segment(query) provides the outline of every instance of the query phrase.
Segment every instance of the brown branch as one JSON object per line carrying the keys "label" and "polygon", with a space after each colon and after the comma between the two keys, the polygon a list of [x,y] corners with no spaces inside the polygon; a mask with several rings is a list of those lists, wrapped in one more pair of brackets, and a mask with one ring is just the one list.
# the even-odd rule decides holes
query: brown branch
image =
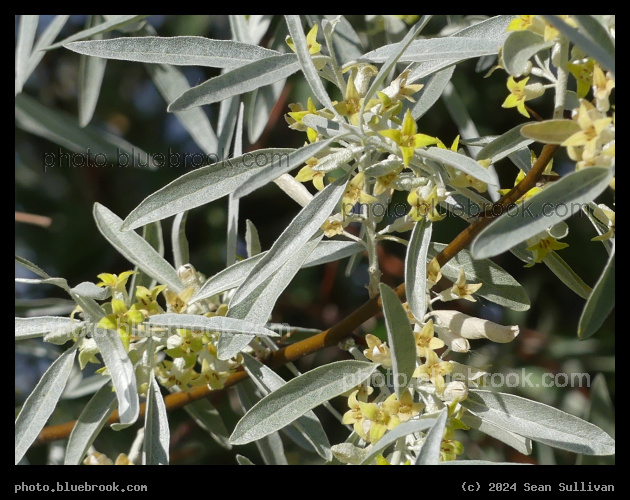
{"label": "brown branch", "polygon": [[[362,324],[380,311],[382,304],[378,296],[366,302],[348,316],[327,330],[302,341],[290,345],[272,353],[267,363],[270,367],[277,367],[327,347],[336,345]],[[559,147],[555,145],[545,145],[540,156],[523,180],[504,196],[494,205],[506,210],[528,191],[535,186]],[[494,217],[490,215],[476,220],[465,229],[435,257],[442,267],[474,239],[481,231],[491,223]],[[171,394],[164,398],[167,410],[171,411],[182,407],[189,403],[204,398],[213,391],[205,386],[190,391]],[[77,421],[72,421],[44,428],[38,438],[37,443],[42,443],[57,439],[67,438]],[[229,387],[248,377],[244,370],[240,369],[226,379],[225,387]],[[400,299],[405,297],[405,284],[403,283],[394,290]],[[106,424],[118,423],[118,412],[114,411]],[[145,405],[141,404],[141,416],[144,415]]]}
{"label": "brown branch", "polygon": [[21,212],[15,211],[15,221],[18,222],[26,223],[43,227],[49,227],[53,221],[50,217],[32,214]]}

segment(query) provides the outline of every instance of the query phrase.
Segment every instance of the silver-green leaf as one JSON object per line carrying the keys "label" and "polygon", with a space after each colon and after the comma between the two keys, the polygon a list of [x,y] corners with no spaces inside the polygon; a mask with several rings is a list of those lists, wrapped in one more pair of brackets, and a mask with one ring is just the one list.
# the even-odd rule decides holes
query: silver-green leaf
{"label": "silver-green leaf", "polygon": [[547,405],[513,395],[480,390],[471,390],[468,398],[461,404],[474,414],[491,421],[495,424],[505,429],[531,439],[553,447],[577,453],[592,455],[610,455],[614,453],[614,440],[598,427],[579,418]]}
{"label": "silver-green leaf", "polygon": [[413,333],[407,313],[395,292],[384,283],[380,283],[379,287],[390,348],[395,391],[399,400],[411,379],[416,366],[416,347]]}
{"label": "silver-green leaf", "polygon": [[120,231],[123,221],[103,205],[95,202],[94,209],[94,217],[98,228],[101,233],[124,257],[160,283],[167,285],[169,289],[176,293],[183,291],[184,286],[175,269],[143,238],[133,231]]}
{"label": "silver-green leaf", "polygon": [[142,457],[142,465],[169,465],[170,431],[168,417],[165,404],[156,378],[153,375],[148,390],[145,416],[144,439],[144,445]]}
{"label": "silver-green leaf", "polygon": [[295,54],[276,55],[250,63],[213,78],[187,91],[169,105],[168,111],[182,111],[193,107],[210,104],[221,101],[233,96],[245,93],[286,78],[299,69],[299,63]]}
{"label": "silver-green leaf", "polygon": [[20,411],[15,422],[15,465],[19,462],[38,435],[55,409],[72,369],[77,350],[76,346],[69,349],[59,356],[44,373],[33,391],[26,400]]}
{"label": "silver-green leaf", "polygon": [[582,204],[590,202],[605,190],[615,170],[598,167],[594,167],[569,174],[537,194],[526,200],[496,219],[477,236],[470,247],[473,257],[477,259],[495,256],[536,235],[580,210]]}
{"label": "silver-green leaf", "polygon": [[585,339],[593,335],[601,326],[612,310],[615,306],[615,245],[613,244],[609,259],[599,279],[588,298],[585,306],[579,321],[578,330],[578,338]]}
{"label": "silver-green leaf", "polygon": [[407,250],[405,261],[405,281],[407,302],[412,313],[418,321],[422,321],[426,312],[427,300],[426,280],[427,276],[427,255],[432,234],[432,223],[426,219],[422,219],[414,226]]}
{"label": "silver-green leaf", "polygon": [[437,465],[440,460],[440,454],[444,432],[448,418],[448,408],[443,408],[437,417],[435,424],[430,428],[426,435],[426,437],[421,449],[416,458],[415,465]]}
{"label": "silver-green leaf", "polygon": [[231,444],[244,444],[254,441],[270,434],[293,422],[310,410],[360,384],[372,374],[377,368],[378,364],[349,360],[331,363],[314,369],[288,382],[283,386],[260,400],[237,424],[230,438]]}

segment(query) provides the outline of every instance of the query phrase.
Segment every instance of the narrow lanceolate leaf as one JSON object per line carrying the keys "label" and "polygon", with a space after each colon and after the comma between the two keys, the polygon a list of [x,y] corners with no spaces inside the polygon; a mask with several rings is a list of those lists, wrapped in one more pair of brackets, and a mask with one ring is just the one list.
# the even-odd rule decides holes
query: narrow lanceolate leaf
{"label": "narrow lanceolate leaf", "polygon": [[15,93],[20,93],[28,76],[29,59],[30,59],[39,19],[39,15],[21,15],[20,17],[17,40],[15,68]]}
{"label": "narrow lanceolate leaf", "polygon": [[[308,411],[292,424],[321,457],[328,461],[332,460],[332,454],[327,436],[318,418],[312,411]],[[263,393],[268,394],[283,387],[286,383],[282,378],[272,370],[248,354],[244,354],[244,367],[251,379],[259,388]]]}
{"label": "narrow lanceolate leaf", "polygon": [[[495,303],[517,311],[522,311],[530,309],[530,300],[525,290],[509,273],[489,259],[474,260],[469,250],[464,249],[441,268],[442,275],[454,283],[458,279],[460,268],[464,268],[467,283],[481,283],[482,286],[475,294]],[[431,243],[428,252],[428,260],[437,256],[447,245],[439,243]]]}
{"label": "narrow lanceolate leaf", "polygon": [[[305,244],[298,250],[274,273],[249,293],[239,304],[230,304],[227,317],[245,320],[262,325],[267,322],[278,298],[289,284],[308,256],[319,243],[323,234]],[[222,360],[231,358],[236,355],[254,339],[253,335],[234,335],[225,331],[220,337],[217,349],[217,357]]]}
{"label": "narrow lanceolate leaf", "polygon": [[612,250],[607,263],[599,279],[588,298],[580,319],[578,327],[578,338],[585,339],[593,335],[601,326],[612,310],[615,306],[615,245],[613,244]]}
{"label": "narrow lanceolate leaf", "polygon": [[[263,252],[255,256],[238,262],[213,276],[207,280],[201,288],[191,299],[188,303],[193,303],[241,285],[257,264],[264,256],[268,252]],[[364,250],[365,248],[362,244],[355,242],[345,241],[323,240],[318,245],[303,263],[302,267],[310,267],[342,259],[355,254]]]}
{"label": "narrow lanceolate leaf", "polygon": [[361,383],[371,375],[377,368],[378,364],[352,360],[329,363],[293,379],[258,402],[237,424],[230,438],[231,444],[246,444],[272,433],[293,422],[310,410],[352,388]]}
{"label": "narrow lanceolate leaf", "polygon": [[[445,37],[441,38],[430,38],[413,41],[399,58],[399,62],[418,62],[453,59],[463,60],[471,58],[497,54],[500,45],[497,41],[479,38],[457,37]],[[362,56],[359,60],[374,63],[383,63],[397,48],[396,44],[381,47]]]}
{"label": "narrow lanceolate leaf", "polygon": [[33,338],[40,337],[51,332],[59,331],[70,331],[81,326],[84,322],[64,317],[52,317],[45,316],[41,317],[33,317],[27,318],[15,317],[15,340],[23,340]]}
{"label": "narrow lanceolate leaf", "polygon": [[538,142],[550,144],[560,144],[574,134],[581,130],[579,125],[575,121],[567,119],[553,119],[540,122],[528,123],[522,126],[521,131],[522,135]]}
{"label": "narrow lanceolate leaf", "polygon": [[224,160],[206,167],[202,167],[182,176],[143,200],[129,215],[125,220],[122,229],[127,230],[136,228],[154,221],[159,220],[213,201],[235,191],[242,183],[259,169],[277,162],[285,161],[292,149],[262,149],[236,158]]}
{"label": "narrow lanceolate leaf", "polygon": [[246,298],[251,292],[276,271],[318,231],[331,213],[338,205],[345,191],[348,177],[344,176],[328,186],[318,193],[308,205],[302,209],[254,268],[246,280],[236,292],[231,301],[232,306],[237,304]]}
{"label": "narrow lanceolate leaf", "polygon": [[414,336],[407,313],[395,292],[382,282],[379,286],[383,306],[383,310],[390,348],[395,392],[399,399],[411,380],[416,364],[416,349]]}
{"label": "narrow lanceolate leaf", "polygon": [[612,72],[614,77],[615,71],[615,54],[610,42],[607,43],[603,46],[595,39],[590,38],[574,28],[570,26],[557,16],[553,15],[544,15],[543,18],[557,29],[586,54],[593,58],[604,68]]}
{"label": "narrow lanceolate leaf", "polygon": [[30,58],[26,78],[32,73],[46,53],[43,49],[50,45],[54,40],[63,28],[70,16],[68,15],[57,15],[50,23],[40,36],[32,51]]}
{"label": "narrow lanceolate leaf", "polygon": [[280,55],[278,52],[255,45],[229,40],[216,40],[194,36],[161,37],[153,36],[135,37],[115,38],[108,40],[83,41],[64,44],[66,48],[79,53],[102,58],[123,60],[157,64],[167,64],[183,66],[201,66],[233,69],[264,58]]}
{"label": "narrow lanceolate leaf", "polygon": [[43,375],[33,391],[26,400],[15,422],[15,465],[20,461],[28,449],[35,440],[53,412],[62,393],[71,371],[77,350],[73,346],[57,358]]}
{"label": "narrow lanceolate leaf", "polygon": [[[76,153],[88,156],[100,165],[118,162],[123,166],[141,166],[145,168],[153,166],[152,160],[147,153],[118,137],[101,130],[88,126],[84,128],[80,128],[75,117],[42,105],[32,98],[24,94],[15,97],[15,116],[17,125],[22,129],[51,141]],[[58,159],[44,157],[43,169],[59,167]]]}
{"label": "narrow lanceolate leaf", "polygon": [[446,86],[450,82],[456,66],[452,66],[436,73],[418,82],[424,85],[415,105],[411,109],[412,116],[416,121],[430,109],[440,97]]}
{"label": "narrow lanceolate leaf", "polygon": [[237,463],[240,465],[255,465],[253,462],[243,455],[237,454],[236,457]]}
{"label": "narrow lanceolate leaf", "polygon": [[467,411],[462,418],[462,422],[472,428],[476,429],[505,443],[524,455],[530,455],[532,452],[532,444],[531,440],[513,432],[506,430],[490,421]]}
{"label": "narrow lanceolate leaf", "polygon": [[259,237],[258,232],[253,222],[248,219],[246,221],[246,231],[245,238],[247,253],[248,257],[252,257],[261,253],[261,246]]}
{"label": "narrow lanceolate leaf", "polygon": [[[79,121],[80,127],[85,127],[90,122],[95,110],[99,95],[106,66],[106,60],[82,55],[80,59],[78,81]],[[91,15],[88,24],[90,27],[97,23],[101,16]],[[104,35],[99,34],[95,37],[100,38]]]}
{"label": "narrow lanceolate leaf", "polygon": [[[143,226],[142,231],[142,237],[157,251],[160,256],[164,256],[164,245],[162,229],[160,221],[157,221]],[[128,290],[135,291],[137,286],[142,286],[151,289],[156,285],[156,281],[141,270],[140,270],[137,265],[133,267],[136,274],[132,275]],[[130,298],[135,300],[135,296],[131,293]]]}
{"label": "narrow lanceolate leaf", "polygon": [[[202,109],[195,108],[188,110],[174,113],[189,133],[197,145],[208,155],[217,154],[218,140],[207,116]],[[179,69],[169,65],[147,64],[145,67],[167,104],[173,101],[182,94],[190,89],[187,79]]]}
{"label": "narrow lanceolate leaf", "polygon": [[472,256],[477,259],[495,256],[532,237],[559,222],[566,219],[581,209],[582,204],[590,202],[605,190],[614,173],[611,169],[596,167],[592,167],[568,175],[510,210],[495,220],[478,235],[471,245]]}
{"label": "narrow lanceolate leaf", "polygon": [[174,268],[143,238],[133,231],[120,231],[123,221],[103,205],[95,202],[94,209],[94,217],[98,228],[101,233],[124,257],[160,283],[167,285],[169,289],[176,293],[182,292],[184,286]]}
{"label": "narrow lanceolate leaf", "polygon": [[55,44],[51,45],[46,48],[48,50],[55,49],[75,41],[84,39],[101,33],[105,33],[124,26],[141,20],[148,15],[119,15],[121,16],[116,16],[104,22],[85,30],[79,32]]}
{"label": "narrow lanceolate leaf", "polygon": [[[592,381],[590,389],[590,397],[589,406],[585,413],[585,418],[590,422],[597,426],[614,438],[615,434],[615,408],[607,387],[607,383],[605,377],[599,372]],[[579,455],[576,461],[576,465],[615,465],[615,456],[598,457]]]}
{"label": "narrow lanceolate leaf", "polygon": [[490,421],[503,428],[547,445],[572,452],[593,455],[610,455],[615,453],[614,440],[599,428],[579,418],[543,404],[517,396],[480,390],[471,390],[468,398],[461,403],[471,412]]}
{"label": "narrow lanceolate leaf", "polygon": [[440,456],[443,434],[448,418],[448,408],[443,408],[437,418],[435,423],[427,433],[425,440],[415,462],[415,465],[437,465],[440,460]]}
{"label": "narrow lanceolate leaf", "polygon": [[436,418],[426,418],[424,419],[413,419],[399,425],[392,430],[387,432],[386,434],[369,448],[369,452],[364,458],[360,465],[369,465],[375,460],[378,455],[384,454],[384,450],[400,439],[410,434],[418,432],[424,432],[436,423]]}
{"label": "narrow lanceolate leaf", "polygon": [[375,77],[365,95],[360,111],[360,116],[362,118],[366,105],[383,83],[386,78],[395,67],[399,59],[415,38],[426,25],[432,16],[425,15],[413,26],[401,41],[393,46],[390,52],[384,60],[384,63]]}
{"label": "narrow lanceolate leaf", "polygon": [[116,406],[116,395],[112,388],[111,384],[106,384],[95,393],[81,413],[69,437],[64,460],[64,465],[80,465],[88,450],[112,413]]}
{"label": "narrow lanceolate leaf", "polygon": [[543,263],[569,288],[582,298],[587,299],[591,293],[593,291],[568,264],[557,252],[551,250],[543,259]]}
{"label": "narrow lanceolate leaf", "polygon": [[414,226],[407,250],[405,261],[405,281],[407,302],[412,313],[418,321],[422,321],[426,312],[427,293],[426,288],[427,255],[432,233],[432,223],[423,218]]}
{"label": "narrow lanceolate leaf", "polygon": [[142,460],[142,465],[169,465],[169,459],[170,433],[168,417],[165,404],[156,378],[152,375],[147,397],[147,404],[145,416],[144,439],[144,446]]}
{"label": "narrow lanceolate leaf", "polygon": [[615,55],[615,44],[608,31],[594,16],[588,15],[573,15],[572,17],[587,34],[591,40],[608,54],[614,61]]}
{"label": "narrow lanceolate leaf", "polygon": [[338,139],[338,136],[324,141],[318,141],[293,151],[287,155],[277,157],[273,162],[265,164],[262,168],[243,181],[241,185],[234,191],[234,196],[238,198],[243,197],[286,173],[303,164],[310,158],[330,145]]}
{"label": "narrow lanceolate leaf", "polygon": [[[451,38],[457,38],[461,37],[477,39],[482,39],[496,42],[499,46],[502,45],[509,34],[506,29],[510,22],[516,16],[510,15],[500,15],[480,22],[472,26],[463,29],[453,34]],[[423,78],[443,69],[461,62],[464,58],[456,57],[452,59],[436,59],[412,64],[410,68],[409,83],[413,83],[419,79]]]}
{"label": "narrow lanceolate leaf", "polygon": [[208,432],[215,441],[222,447],[228,450],[232,448],[229,442],[229,433],[218,411],[208,399],[203,399],[187,404],[183,409],[192,417],[201,428]]}
{"label": "narrow lanceolate leaf", "polygon": [[476,160],[488,159],[494,163],[508,156],[513,153],[526,147],[534,141],[527,136],[523,137],[521,131],[524,125],[519,125],[497,137],[483,147],[477,154]]}
{"label": "narrow lanceolate leaf", "polygon": [[249,143],[254,144],[258,141],[269,122],[270,115],[273,108],[281,95],[286,83],[286,79],[282,79],[270,85],[257,89],[250,94],[250,100],[246,106],[247,116],[247,130]]}
{"label": "narrow lanceolate leaf", "polygon": [[[282,440],[278,432],[275,432],[255,441],[256,446],[259,451],[264,463],[268,465],[289,465],[285,455]],[[255,385],[249,379],[236,386],[236,392],[242,407],[245,412],[249,411],[260,398]]]}
{"label": "narrow lanceolate leaf", "polygon": [[499,186],[499,181],[495,173],[491,170],[485,168],[471,158],[465,155],[457,153],[451,150],[431,147],[426,150],[420,149],[416,150],[416,153],[422,156],[446,165],[470,175],[481,181],[494,186]]}
{"label": "narrow lanceolate leaf", "polygon": [[149,325],[163,326],[177,328],[184,328],[199,331],[216,332],[236,334],[258,335],[275,337],[279,336],[276,332],[250,322],[234,318],[218,316],[211,317],[207,317],[199,315],[181,314],[166,313],[152,316],[149,320]]}
{"label": "narrow lanceolate leaf", "polygon": [[176,215],[173,222],[171,235],[174,265],[177,270],[183,265],[190,262],[188,241],[186,236],[185,229],[186,221],[188,212],[183,212]]}
{"label": "narrow lanceolate leaf", "polygon": [[276,55],[250,63],[213,78],[197,86],[190,89],[169,105],[168,112],[181,111],[194,107],[218,102],[233,96],[245,93],[288,77],[299,69],[299,63],[295,54],[285,54],[283,55]]}
{"label": "narrow lanceolate leaf", "polygon": [[97,300],[104,300],[108,298],[111,294],[111,290],[107,287],[100,287],[95,284],[91,282],[82,282],[77,285],[71,289],[72,292],[80,296]]}
{"label": "narrow lanceolate leaf", "polygon": [[314,64],[308,48],[301,21],[299,15],[285,15],[285,19],[287,24],[290,35],[294,43],[297,56],[301,68],[314,95],[324,107],[329,109],[334,110],[332,102],[322,83],[320,75]]}
{"label": "narrow lanceolate leaf", "polygon": [[525,73],[530,65],[529,60],[537,53],[553,46],[554,42],[552,41],[545,42],[542,36],[531,31],[524,30],[512,32],[505,41],[502,52],[502,58],[506,71],[511,75],[515,77],[519,77]]}
{"label": "narrow lanceolate leaf", "polygon": [[110,374],[118,401],[119,424],[112,424],[112,429],[119,430],[135,423],[139,415],[139,402],[137,385],[134,368],[118,334],[115,330],[95,329],[93,335],[101,356]]}

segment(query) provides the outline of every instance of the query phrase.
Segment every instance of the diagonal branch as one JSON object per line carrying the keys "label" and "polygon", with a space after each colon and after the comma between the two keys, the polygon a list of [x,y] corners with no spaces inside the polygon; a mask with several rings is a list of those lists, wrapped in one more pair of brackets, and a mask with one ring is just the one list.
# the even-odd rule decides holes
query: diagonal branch
{"label": "diagonal branch", "polygon": [[[267,362],[270,367],[277,367],[327,347],[336,345],[362,324],[380,311],[382,306],[380,298],[379,295],[366,302],[348,316],[327,330],[309,338],[273,352]],[[559,145],[544,145],[540,156],[523,180],[497,202],[502,209],[499,213],[506,210],[511,206],[536,184],[559,147]],[[473,240],[479,233],[493,221],[494,217],[490,215],[477,219],[466,228],[435,258],[442,267]],[[171,411],[182,407],[189,403],[203,398],[214,391],[204,385],[191,391],[171,394],[164,398],[167,410]],[[77,422],[71,421],[63,424],[45,427],[40,434],[37,441],[39,444],[53,440],[67,438]],[[249,376],[241,369],[231,375],[225,382],[226,388],[236,384]],[[406,291],[404,282],[393,291],[403,300]],[[114,411],[106,424],[118,423],[118,412]],[[144,415],[145,405],[141,404],[140,417]]]}

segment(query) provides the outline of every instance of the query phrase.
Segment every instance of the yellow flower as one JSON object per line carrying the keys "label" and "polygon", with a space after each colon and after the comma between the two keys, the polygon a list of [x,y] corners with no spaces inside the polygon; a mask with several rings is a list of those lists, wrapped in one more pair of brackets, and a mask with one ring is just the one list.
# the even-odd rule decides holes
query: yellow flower
{"label": "yellow flower", "polygon": [[505,31],[520,31],[528,29],[532,24],[532,22],[535,16],[533,15],[520,15],[511,21]]}
{"label": "yellow flower", "polygon": [[[310,30],[306,36],[306,40],[308,49],[310,55],[315,55],[319,53],[321,49],[321,45],[316,40],[317,35],[318,31],[318,26],[315,22],[313,26]],[[296,52],[294,43],[291,37],[287,36],[285,41],[292,51]]]}
{"label": "yellow flower", "polygon": [[360,401],[356,398],[360,391],[356,390],[348,397],[348,405],[350,409],[343,415],[342,422],[343,424],[348,425],[353,424],[354,430],[363,440],[367,442],[368,438],[364,424],[366,423],[366,419],[363,414]]}
{"label": "yellow flower", "polygon": [[403,122],[401,129],[390,129],[379,131],[380,134],[394,141],[399,146],[402,156],[404,166],[407,167],[416,149],[439,143],[439,139],[423,134],[417,133],[417,125],[411,114],[410,110],[407,110]]}
{"label": "yellow flower", "polygon": [[355,77],[357,73],[353,70],[350,75],[347,84],[344,100],[335,104],[334,107],[340,115],[348,117],[349,120],[352,125],[358,125],[359,113],[364,100],[355,85]]}
{"label": "yellow flower", "polygon": [[441,280],[442,276],[441,271],[440,272],[441,267],[438,262],[436,258],[433,258],[429,263],[427,269],[427,280],[431,287]]}
{"label": "yellow flower", "polygon": [[534,257],[534,262],[526,265],[525,267],[532,267],[536,263],[540,263],[549,252],[553,250],[558,250],[566,248],[570,245],[560,242],[551,236],[546,237],[541,239],[536,243],[528,247],[527,246],[527,250],[533,253]]}
{"label": "yellow flower", "polygon": [[405,69],[397,78],[393,80],[387,88],[386,88],[381,92],[393,100],[401,100],[406,99],[412,102],[416,102],[411,96],[423,88],[424,84],[407,84],[407,81],[410,71]]}
{"label": "yellow flower", "polygon": [[427,352],[436,350],[441,348],[445,345],[443,341],[435,336],[433,319],[430,319],[423,327],[420,332],[414,332],[416,346],[417,356],[424,358],[427,358]]}
{"label": "yellow flower", "polygon": [[306,165],[299,171],[295,178],[297,181],[302,182],[312,181],[315,188],[320,192],[324,187],[324,179],[325,173],[313,170],[313,168],[318,162],[318,158],[312,157],[306,161]]}
{"label": "yellow flower", "polygon": [[374,194],[377,196],[381,194],[390,188],[392,183],[396,180],[398,176],[403,169],[401,164],[396,170],[390,173],[376,178],[376,182],[374,188]]}
{"label": "yellow flower", "polygon": [[414,377],[430,379],[438,392],[438,393],[443,391],[445,384],[444,375],[450,374],[453,369],[453,364],[447,361],[441,361],[435,352],[430,349],[426,351],[426,360],[424,364],[416,368],[413,375]]}
{"label": "yellow flower", "polygon": [[[487,184],[479,180],[472,176],[447,165],[446,168],[451,177],[450,184],[454,187],[471,187],[481,193],[487,191]],[[458,152],[458,148],[460,136],[458,135],[455,139],[450,149],[454,152]],[[489,160],[480,160],[477,162],[487,169],[490,164]],[[447,149],[443,142],[439,140],[438,148]]]}
{"label": "yellow flower", "polygon": [[390,350],[386,343],[381,341],[379,338],[371,334],[367,334],[365,338],[369,349],[364,350],[364,354],[366,358],[376,363],[380,363],[383,367],[388,368],[392,366],[391,355]]}
{"label": "yellow flower", "polygon": [[336,215],[328,217],[327,221],[322,225],[322,229],[326,237],[331,238],[339,234],[343,234],[344,228],[351,222],[340,214],[336,214]]}
{"label": "yellow flower", "polygon": [[130,308],[143,312],[144,316],[147,317],[153,314],[161,313],[165,312],[163,310],[157,301],[157,296],[166,289],[166,285],[159,285],[150,290],[143,286],[136,286],[136,302]]}
{"label": "yellow flower", "polygon": [[114,462],[104,454],[94,451],[85,458],[83,462],[84,465],[134,465],[129,459],[127,455],[123,453],[119,454],[115,462]]}
{"label": "yellow flower", "polygon": [[121,339],[126,350],[128,351],[131,338],[132,327],[143,322],[145,317],[140,310],[128,309],[124,302],[119,299],[112,299],[111,303],[112,313],[104,317],[98,322],[97,327],[117,331]]}
{"label": "yellow flower", "polygon": [[577,95],[581,98],[585,97],[588,93],[593,82],[593,72],[595,64],[594,60],[590,58],[580,63],[567,63],[567,67],[571,73],[575,78],[577,82]]}
{"label": "yellow flower", "polygon": [[608,117],[599,111],[590,103],[582,98],[575,120],[582,130],[575,133],[563,142],[561,145],[567,147],[567,152],[573,160],[583,159],[584,153],[589,158],[595,156],[597,150],[611,139],[611,134],[608,130],[613,121],[612,117]]}
{"label": "yellow flower", "polygon": [[439,294],[440,300],[445,301],[455,300],[461,298],[469,301],[476,302],[476,299],[471,295],[481,288],[482,284],[466,284],[466,278],[464,268],[460,268],[458,279],[451,288],[443,291]]}
{"label": "yellow flower", "polygon": [[378,199],[368,194],[363,190],[365,182],[365,175],[363,172],[359,172],[347,186],[344,194],[342,198],[342,212],[345,216],[350,213],[357,202],[364,204],[372,203],[377,201]]}
{"label": "yellow flower", "polygon": [[602,112],[607,112],[610,106],[609,99],[610,94],[613,88],[615,88],[615,81],[610,73],[604,74],[603,70],[596,64],[593,71],[593,91],[596,102],[597,109]]}
{"label": "yellow flower", "polygon": [[526,117],[531,117],[525,107],[526,96],[525,87],[529,78],[528,77],[518,82],[517,83],[511,75],[507,82],[507,87],[510,91],[510,95],[505,100],[501,107],[508,108],[516,107],[519,112]]}
{"label": "yellow flower", "polygon": [[462,443],[458,441],[453,439],[454,435],[454,428],[447,425],[445,429],[442,441],[440,455],[440,461],[447,461],[456,460],[457,456],[463,453],[464,449]]}
{"label": "yellow flower", "polygon": [[412,207],[408,215],[417,221],[419,221],[424,218],[434,222],[441,220],[446,216],[440,214],[437,210],[437,205],[445,196],[438,196],[438,186],[430,183],[423,187],[415,189],[408,195],[407,201]]}

